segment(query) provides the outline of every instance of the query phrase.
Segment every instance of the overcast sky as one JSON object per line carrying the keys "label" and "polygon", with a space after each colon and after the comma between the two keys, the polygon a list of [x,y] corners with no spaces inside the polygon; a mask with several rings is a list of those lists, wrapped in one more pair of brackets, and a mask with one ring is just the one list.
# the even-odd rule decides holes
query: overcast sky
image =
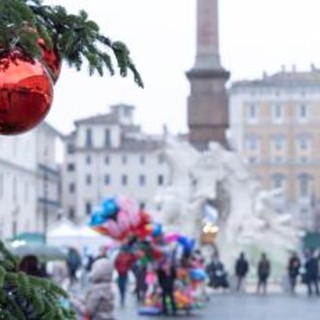
{"label": "overcast sky", "polygon": [[[129,46],[134,60],[145,82],[145,89],[138,88],[130,77],[123,79],[117,76],[111,78],[107,75],[101,79],[98,75],[89,78],[86,68],[79,72],[64,66],[59,80],[55,87],[54,103],[47,120],[59,130],[66,133],[73,129],[73,120],[96,114],[107,112],[110,105],[117,103],[128,103],[136,106],[135,121],[143,126],[144,130],[151,133],[160,132],[165,122],[172,132],[186,132],[186,101],[189,91],[189,85],[184,73],[193,66],[195,54],[195,36],[196,0],[48,0],[44,3],[61,4],[74,13],[83,8],[89,13],[89,17],[100,25],[102,32],[115,40],[122,40]],[[311,62],[320,67],[320,0],[220,0],[220,49],[223,66],[232,72],[231,80],[260,78],[264,70],[269,73],[277,72],[285,64],[289,70],[294,63],[299,71],[309,69]]]}

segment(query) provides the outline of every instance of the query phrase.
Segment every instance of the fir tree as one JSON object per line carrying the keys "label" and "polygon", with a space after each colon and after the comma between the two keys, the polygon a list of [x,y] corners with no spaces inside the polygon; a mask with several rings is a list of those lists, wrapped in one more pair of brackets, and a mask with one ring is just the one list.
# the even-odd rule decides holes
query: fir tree
{"label": "fir tree", "polygon": [[130,52],[124,43],[120,41],[113,41],[109,38],[101,33],[99,27],[94,21],[90,20],[87,13],[82,9],[78,15],[68,13],[63,6],[52,6],[44,5],[41,0],[0,0],[0,56],[17,49],[31,59],[41,57],[42,51],[37,42],[39,38],[43,39],[48,47],[57,50],[62,59],[66,61],[70,67],[74,67],[79,71],[82,67],[85,60],[88,65],[90,75],[97,71],[99,75],[103,75],[106,68],[111,75],[115,74],[114,64],[116,64],[121,76],[126,77],[129,71],[133,74],[134,80],[140,87],[144,87],[141,77],[134,64],[130,56]]}
{"label": "fir tree", "polygon": [[2,242],[0,242],[0,319],[11,320],[59,320],[76,319],[75,313],[72,309],[68,309],[64,307],[62,302],[64,298],[67,298],[67,293],[51,281],[27,275],[22,272],[17,272],[17,259],[7,250]]}
{"label": "fir tree", "polygon": [[[106,69],[111,76],[118,70],[121,76],[126,77],[130,71],[139,87],[143,87],[143,82],[130,56],[130,52],[124,43],[112,40],[101,33],[98,25],[90,19],[85,11],[80,11],[78,15],[68,13],[64,7],[44,5],[41,0],[0,0],[0,59],[13,52],[28,60],[32,61],[41,57],[43,53],[38,42],[42,38],[47,47],[56,50],[61,58],[67,62],[70,66],[80,70],[86,61],[90,75],[96,72],[103,77]],[[0,319],[11,320],[60,320],[75,319],[75,313],[71,310],[64,308],[61,300],[67,297],[67,293],[51,281],[30,276],[17,271],[17,261],[0,241]]]}

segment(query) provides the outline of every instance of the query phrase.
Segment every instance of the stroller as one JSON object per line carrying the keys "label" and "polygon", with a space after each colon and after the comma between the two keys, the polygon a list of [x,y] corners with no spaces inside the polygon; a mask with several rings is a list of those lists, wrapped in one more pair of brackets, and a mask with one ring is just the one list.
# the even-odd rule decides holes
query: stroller
{"label": "stroller", "polygon": [[209,286],[215,289],[223,288],[224,289],[228,289],[230,286],[228,278],[228,274],[225,269],[223,264],[220,262],[218,262],[213,264],[213,263],[208,266],[207,270],[209,277]]}

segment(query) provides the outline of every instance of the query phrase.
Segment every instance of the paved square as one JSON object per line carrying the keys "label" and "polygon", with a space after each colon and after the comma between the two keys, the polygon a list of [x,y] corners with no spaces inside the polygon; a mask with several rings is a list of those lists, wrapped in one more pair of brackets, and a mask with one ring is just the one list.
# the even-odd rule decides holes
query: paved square
{"label": "paved square", "polygon": [[126,308],[117,310],[117,320],[158,319],[190,319],[213,320],[301,320],[320,320],[320,298],[314,297],[308,298],[306,295],[290,296],[283,294],[275,294],[264,296],[258,296],[253,294],[243,295],[222,294],[220,295],[213,295],[210,301],[204,310],[197,311],[193,316],[186,316],[182,314],[178,317],[150,316],[139,316],[134,302],[130,302]]}

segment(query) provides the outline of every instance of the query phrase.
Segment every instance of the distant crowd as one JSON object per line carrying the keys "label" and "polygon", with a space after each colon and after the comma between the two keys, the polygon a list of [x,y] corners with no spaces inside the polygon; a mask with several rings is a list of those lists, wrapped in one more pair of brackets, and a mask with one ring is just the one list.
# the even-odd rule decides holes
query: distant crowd
{"label": "distant crowd", "polygon": [[[306,251],[302,257],[301,257],[295,252],[290,256],[287,265],[287,278],[289,285],[289,289],[292,294],[296,294],[296,288],[298,283],[302,283],[306,286],[308,295],[320,295],[319,287],[320,277],[319,267],[320,255],[315,251]],[[218,255],[214,255],[211,262],[206,267],[209,279],[209,285],[213,288],[219,288],[230,289],[231,285],[230,284],[229,275],[226,270]],[[255,267],[257,280],[256,292],[259,293],[266,294],[268,289],[268,284],[271,274],[272,264],[266,253],[262,253],[260,259]],[[237,292],[244,291],[245,285],[245,281],[248,276],[250,267],[251,267],[243,251],[235,262],[234,270],[234,274],[236,281],[234,288]]]}
{"label": "distant crowd", "polygon": [[[160,299],[161,309],[164,314],[177,312],[177,297],[174,291],[176,287],[175,283],[184,276],[183,270],[205,270],[206,278],[206,286],[215,289],[229,290],[241,293],[246,291],[246,285],[250,273],[250,280],[252,280],[252,274],[256,274],[256,286],[255,290],[257,294],[267,294],[272,272],[272,263],[266,253],[262,253],[256,265],[251,264],[243,251],[235,261],[233,274],[228,273],[218,254],[213,254],[210,261],[206,262],[200,250],[195,250],[186,259],[184,255],[179,259],[165,259],[156,264],[152,263],[145,264],[141,263],[141,259],[124,247],[111,259],[107,251],[103,251],[97,256],[87,255],[81,258],[76,252],[71,250],[65,264],[65,268],[55,267],[50,270],[45,270],[34,255],[22,258],[18,270],[34,276],[50,278],[72,293],[75,285],[81,290],[85,287],[86,294],[79,300],[71,300],[72,304],[78,309],[82,317],[88,313],[92,319],[113,319],[114,300],[112,288],[114,270],[116,274],[120,300],[119,305],[124,306],[129,285],[129,273],[133,274],[135,281],[135,294],[139,303],[145,303],[148,288],[155,283],[161,289]],[[292,253],[287,262],[287,280],[291,294],[295,294],[298,283],[303,283],[306,287],[306,291],[309,296],[320,296],[319,285],[320,278],[319,267],[320,255],[315,251],[308,251],[300,256],[296,253]],[[105,318],[93,317],[91,315],[105,313]],[[202,277],[202,272],[195,275]],[[106,302],[100,304],[101,299]],[[64,281],[68,281],[66,287]]]}

